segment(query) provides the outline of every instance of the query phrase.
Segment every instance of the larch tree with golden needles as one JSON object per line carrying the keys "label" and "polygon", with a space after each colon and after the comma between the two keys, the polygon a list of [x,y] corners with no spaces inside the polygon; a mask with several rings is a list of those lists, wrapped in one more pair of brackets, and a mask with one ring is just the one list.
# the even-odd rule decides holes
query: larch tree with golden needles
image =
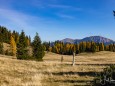
{"label": "larch tree with golden needles", "polygon": [[28,36],[25,37],[25,38],[27,46],[30,46],[30,40]]}
{"label": "larch tree with golden needles", "polygon": [[16,51],[17,51],[16,47],[16,43],[12,35],[10,37],[10,43],[11,49],[13,56],[16,56]]}
{"label": "larch tree with golden needles", "polygon": [[100,51],[104,51],[104,44],[102,43],[100,43],[99,48]]}

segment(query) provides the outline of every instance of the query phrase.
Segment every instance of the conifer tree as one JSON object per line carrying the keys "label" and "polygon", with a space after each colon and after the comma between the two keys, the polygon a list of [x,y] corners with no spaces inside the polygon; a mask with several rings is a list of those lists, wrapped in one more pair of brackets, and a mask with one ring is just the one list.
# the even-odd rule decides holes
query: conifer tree
{"label": "conifer tree", "polygon": [[76,54],[79,54],[79,44],[74,45],[76,46]]}
{"label": "conifer tree", "polygon": [[86,42],[83,42],[83,52],[87,51],[86,50]]}
{"label": "conifer tree", "polygon": [[29,42],[31,46],[31,37],[29,35]]}
{"label": "conifer tree", "polygon": [[79,47],[80,51],[81,52],[85,52],[86,50],[86,42],[81,42]]}
{"label": "conifer tree", "polygon": [[16,44],[18,43],[19,39],[19,33],[14,30],[12,34],[13,34]]}
{"label": "conifer tree", "polygon": [[113,52],[115,52],[115,44],[113,44]]}
{"label": "conifer tree", "polygon": [[102,43],[100,43],[99,48],[100,51],[104,51],[104,44]]}
{"label": "conifer tree", "polygon": [[17,46],[17,58],[20,59],[29,59],[29,57],[28,53],[26,40],[24,31],[22,29],[21,35],[20,33],[19,40]]}
{"label": "conifer tree", "polygon": [[16,43],[12,35],[11,35],[10,39],[10,43],[11,49],[13,56],[16,56],[16,51],[17,51],[16,47]]}
{"label": "conifer tree", "polygon": [[26,36],[26,42],[27,46],[30,46],[30,41],[28,36]]}
{"label": "conifer tree", "polygon": [[99,52],[99,46],[96,46],[96,52]]}
{"label": "conifer tree", "polygon": [[96,52],[96,44],[93,42],[91,42],[91,52]]}
{"label": "conifer tree", "polygon": [[68,42],[65,46],[65,54],[69,54],[70,52],[70,44]]}
{"label": "conifer tree", "polygon": [[72,54],[73,52],[76,53],[76,46],[74,44],[72,47]]}
{"label": "conifer tree", "polygon": [[41,44],[41,40],[37,32],[36,35],[37,36],[35,36],[32,44],[33,48],[33,56],[36,60],[40,60],[41,61],[45,54],[44,51],[43,45]]}
{"label": "conifer tree", "polygon": [[3,54],[3,44],[4,43],[0,42],[0,54]]}
{"label": "conifer tree", "polygon": [[112,44],[110,44],[109,47],[109,51],[113,51]]}
{"label": "conifer tree", "polygon": [[105,48],[106,51],[109,51],[109,45],[106,45]]}
{"label": "conifer tree", "polygon": [[91,42],[86,42],[86,52],[90,52],[91,50]]}
{"label": "conifer tree", "polygon": [[43,42],[44,47],[45,45],[46,51],[49,51],[50,43],[51,42]]}

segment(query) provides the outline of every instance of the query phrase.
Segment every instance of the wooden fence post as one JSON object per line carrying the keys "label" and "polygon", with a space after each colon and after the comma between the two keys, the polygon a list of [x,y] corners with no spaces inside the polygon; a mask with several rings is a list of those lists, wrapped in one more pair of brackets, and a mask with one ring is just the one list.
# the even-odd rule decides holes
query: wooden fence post
{"label": "wooden fence post", "polygon": [[73,52],[73,57],[72,66],[76,65],[75,64],[75,52]]}
{"label": "wooden fence post", "polygon": [[63,56],[61,56],[61,62],[63,62],[64,58],[63,60]]}

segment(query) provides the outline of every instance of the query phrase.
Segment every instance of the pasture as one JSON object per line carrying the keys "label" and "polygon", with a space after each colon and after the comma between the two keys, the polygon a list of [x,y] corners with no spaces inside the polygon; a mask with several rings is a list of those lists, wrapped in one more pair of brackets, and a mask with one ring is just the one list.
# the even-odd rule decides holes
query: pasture
{"label": "pasture", "polygon": [[83,86],[88,85],[90,86],[91,82],[89,81],[93,81],[94,77],[95,77],[96,73],[103,71],[103,69],[107,67],[111,64],[115,64],[115,53],[113,52],[101,51],[103,52],[89,53],[82,53],[78,55],[75,56],[75,66],[72,66],[72,56],[64,55],[63,56],[64,59],[62,63],[61,60],[62,55],[55,54],[50,52],[48,53],[46,53],[45,57],[42,59],[45,61],[41,62],[33,61],[28,61],[13,59],[9,56],[0,55],[0,86],[80,86],[78,85]]}

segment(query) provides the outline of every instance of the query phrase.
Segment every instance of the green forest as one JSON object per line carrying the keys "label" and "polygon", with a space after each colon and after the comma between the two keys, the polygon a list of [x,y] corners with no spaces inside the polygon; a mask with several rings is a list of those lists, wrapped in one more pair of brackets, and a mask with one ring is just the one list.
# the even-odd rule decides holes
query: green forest
{"label": "green forest", "polygon": [[[42,60],[43,56],[45,55],[44,48],[42,44],[41,40],[37,32],[32,42],[31,41],[31,37],[26,35],[24,31],[22,29],[21,33],[16,32],[15,30],[13,31],[8,30],[6,27],[0,26],[0,54],[10,55],[16,57],[18,59],[22,59],[23,61],[23,59],[27,60],[31,59],[32,60]],[[3,42],[4,43],[6,43],[10,45],[10,48],[6,50],[4,50]]]}

